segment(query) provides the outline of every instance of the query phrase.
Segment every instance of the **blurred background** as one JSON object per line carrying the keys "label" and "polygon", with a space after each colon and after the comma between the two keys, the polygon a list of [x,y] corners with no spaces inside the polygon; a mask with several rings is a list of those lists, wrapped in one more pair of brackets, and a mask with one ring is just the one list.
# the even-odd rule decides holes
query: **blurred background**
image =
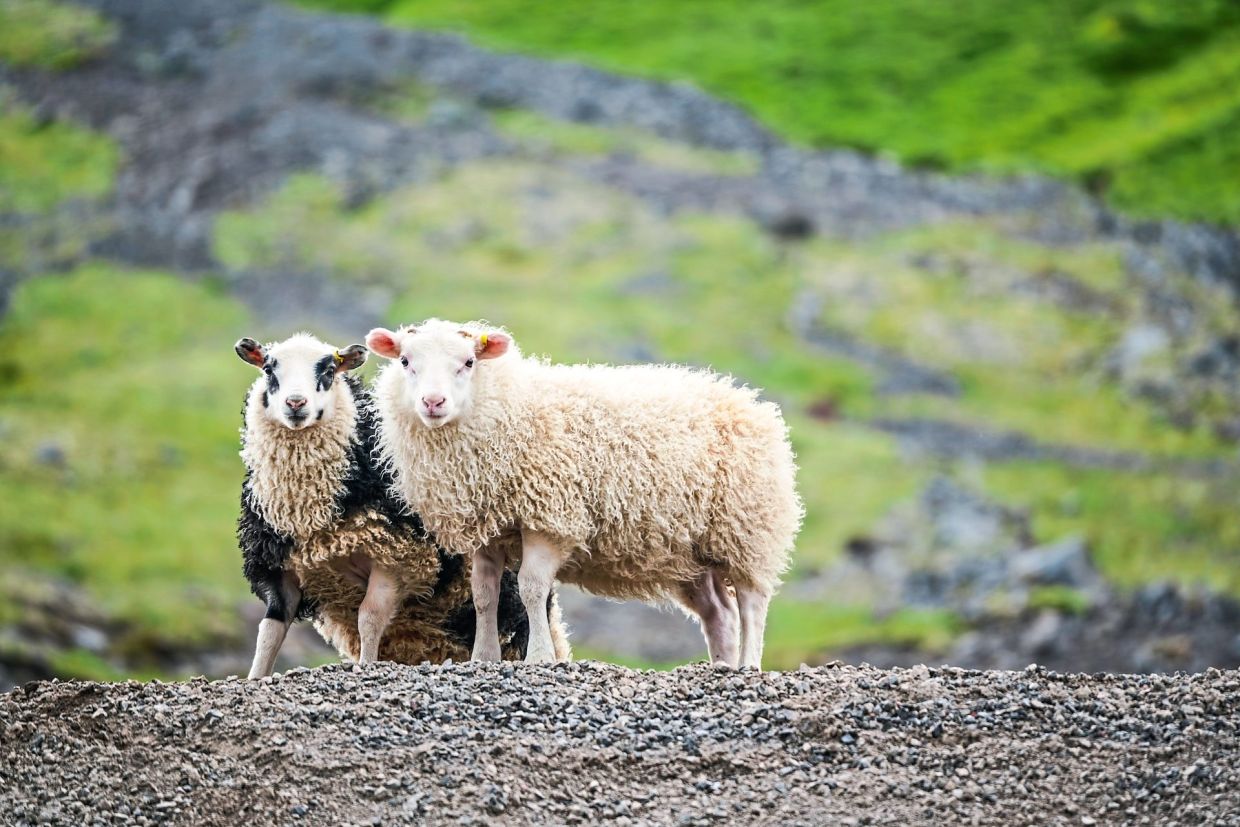
{"label": "blurred background", "polygon": [[[237,455],[241,400],[254,375],[231,351],[239,335],[276,339],[305,328],[340,346],[362,340],[368,327],[438,316],[504,323],[528,351],[561,360],[672,361],[711,366],[763,389],[789,419],[808,513],[789,578],[771,613],[766,660],[783,669],[830,660],[1149,672],[1240,665],[1240,114],[1240,6],[1230,0],[1015,0],[591,3],[502,0],[317,0],[296,5],[242,0],[0,0],[0,688],[47,675],[113,678],[244,672],[262,605],[248,594],[233,533],[242,467]],[[704,657],[700,635],[678,612],[564,595],[578,656],[660,668]],[[285,649],[284,666],[332,660],[307,626]]]}

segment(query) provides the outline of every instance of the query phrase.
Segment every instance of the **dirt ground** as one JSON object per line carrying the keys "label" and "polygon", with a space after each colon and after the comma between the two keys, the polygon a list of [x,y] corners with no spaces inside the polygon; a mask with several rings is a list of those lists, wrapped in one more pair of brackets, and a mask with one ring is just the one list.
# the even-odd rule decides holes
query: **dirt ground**
{"label": "dirt ground", "polygon": [[7,824],[557,824],[561,823],[672,824],[968,823],[973,824],[1240,824],[1240,672],[1211,670],[1197,675],[1093,676],[916,668],[888,670],[835,664],[792,672],[732,672],[691,665],[672,672],[641,672],[589,662],[545,668],[511,664],[302,668],[261,682],[196,680],[186,683],[31,683],[0,698],[0,810]]}

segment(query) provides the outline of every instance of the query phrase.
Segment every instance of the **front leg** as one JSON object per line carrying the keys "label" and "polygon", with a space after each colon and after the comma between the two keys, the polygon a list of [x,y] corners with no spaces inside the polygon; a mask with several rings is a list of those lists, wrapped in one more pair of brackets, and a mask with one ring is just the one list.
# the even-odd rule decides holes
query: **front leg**
{"label": "front leg", "polygon": [[529,622],[529,640],[525,662],[530,663],[551,663],[556,661],[556,650],[548,619],[548,599],[555,582],[556,574],[568,556],[562,545],[546,534],[522,529],[522,561],[518,576],[519,589]]}
{"label": "front leg", "polygon": [[301,591],[298,579],[293,573],[273,570],[260,582],[267,608],[265,618],[260,622],[254,657],[248,678],[253,679],[270,676],[290,624],[297,614],[301,599]]}
{"label": "front leg", "polygon": [[471,656],[471,661],[497,661],[501,659],[501,654],[498,624],[498,612],[501,580],[504,571],[505,557],[502,548],[493,543],[475,552],[472,559],[471,588],[476,614],[475,638]]}
{"label": "front leg", "polygon": [[392,573],[382,567],[374,566],[369,575],[366,595],[359,608],[358,617],[358,627],[360,642],[360,664],[377,662],[380,641],[396,610],[398,593],[396,580]]}

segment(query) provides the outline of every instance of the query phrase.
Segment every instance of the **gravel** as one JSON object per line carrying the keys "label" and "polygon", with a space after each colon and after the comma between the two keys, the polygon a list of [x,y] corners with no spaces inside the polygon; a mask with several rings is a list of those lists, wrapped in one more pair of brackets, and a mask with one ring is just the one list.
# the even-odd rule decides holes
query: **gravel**
{"label": "gravel", "polygon": [[521,823],[711,824],[715,823],[1240,824],[1240,673],[1232,671],[1170,676],[1060,675],[1034,667],[1015,672],[827,666],[784,673],[733,672],[700,665],[657,674],[587,662],[549,667],[506,664],[303,668],[259,682],[33,683],[0,698],[0,809],[9,824],[232,824]]}

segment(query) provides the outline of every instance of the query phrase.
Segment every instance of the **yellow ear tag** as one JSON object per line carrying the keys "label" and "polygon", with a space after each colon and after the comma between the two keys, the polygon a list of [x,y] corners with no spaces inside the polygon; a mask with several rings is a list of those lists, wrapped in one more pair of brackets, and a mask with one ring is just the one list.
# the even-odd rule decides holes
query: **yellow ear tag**
{"label": "yellow ear tag", "polygon": [[485,348],[488,343],[488,334],[484,333],[480,335],[479,340],[482,347]]}
{"label": "yellow ear tag", "polygon": [[341,365],[344,360],[340,353],[338,351],[334,351],[333,354],[336,365]]}

